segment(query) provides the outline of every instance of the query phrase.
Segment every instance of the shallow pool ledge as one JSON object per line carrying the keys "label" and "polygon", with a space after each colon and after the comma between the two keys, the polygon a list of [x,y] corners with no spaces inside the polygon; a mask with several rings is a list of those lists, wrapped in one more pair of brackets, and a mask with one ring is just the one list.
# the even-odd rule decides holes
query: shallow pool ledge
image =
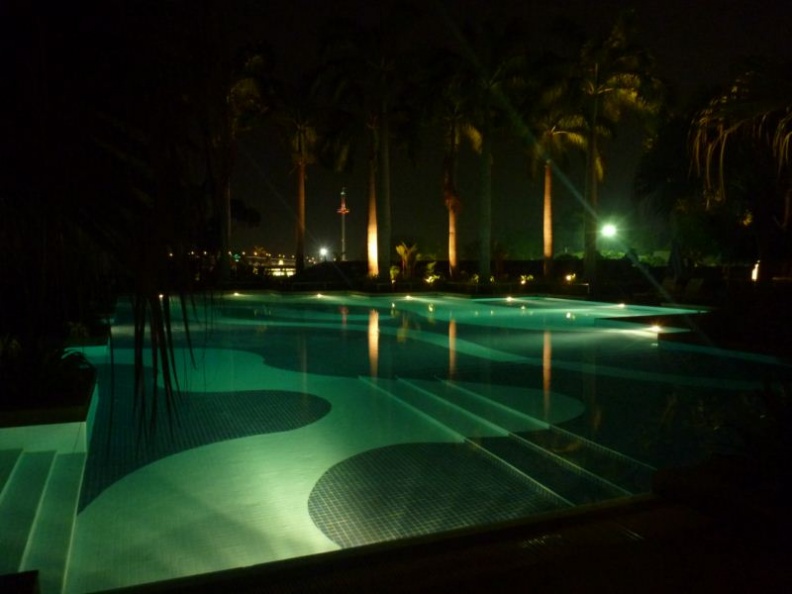
{"label": "shallow pool ledge", "polygon": [[[70,420],[63,422],[57,422],[57,411],[47,414],[41,411],[21,411],[14,425],[0,428],[0,450],[9,450],[20,449],[28,452],[45,451],[53,451],[59,454],[74,453],[87,453],[92,433],[99,397],[98,382],[94,382],[90,403],[82,414],[78,414],[83,420]],[[72,413],[71,418],[76,418]]]}

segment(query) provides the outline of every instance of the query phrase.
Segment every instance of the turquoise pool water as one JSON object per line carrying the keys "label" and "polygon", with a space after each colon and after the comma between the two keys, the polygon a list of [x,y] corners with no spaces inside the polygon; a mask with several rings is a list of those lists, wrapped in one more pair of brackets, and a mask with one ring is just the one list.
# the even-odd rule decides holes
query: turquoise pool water
{"label": "turquoise pool water", "polygon": [[[742,447],[731,424],[765,379],[788,380],[790,369],[769,358],[678,345],[657,335],[675,331],[666,317],[674,314],[695,322],[695,310],[639,307],[531,297],[476,299],[436,295],[405,296],[228,294],[190,312],[194,365],[180,333],[176,353],[182,390],[171,429],[162,413],[158,431],[141,444],[132,396],[132,331],[130,311],[120,308],[114,328],[115,392],[103,391],[86,469],[67,590],[82,592],[220,570],[506,520],[647,492],[654,468],[696,462],[714,450]],[[100,368],[102,380],[109,382],[109,367]]]}

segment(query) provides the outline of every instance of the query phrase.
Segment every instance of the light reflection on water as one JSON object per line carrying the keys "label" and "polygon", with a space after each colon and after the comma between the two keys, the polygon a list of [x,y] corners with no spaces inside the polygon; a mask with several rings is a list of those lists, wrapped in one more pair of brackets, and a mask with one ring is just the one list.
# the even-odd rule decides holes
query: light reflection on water
{"label": "light reflection on water", "polygon": [[369,313],[368,340],[370,375],[377,378],[378,372],[379,350],[379,314],[377,310],[371,309]]}
{"label": "light reflection on water", "polygon": [[[586,412],[568,425],[588,436],[622,447],[634,447],[640,431],[646,434],[668,431],[670,414],[668,402],[683,403],[675,406],[677,426],[700,399],[719,400],[758,387],[767,374],[789,374],[770,362],[753,362],[739,357],[726,360],[709,350],[682,351],[657,338],[658,329],[654,321],[628,323],[629,317],[673,314],[693,315],[697,312],[544,298],[474,299],[429,295],[377,297],[327,294],[320,297],[252,297],[242,306],[266,313],[252,319],[239,313],[254,327],[265,324],[269,329],[265,340],[253,345],[271,366],[292,369],[291,358],[285,351],[298,335],[299,372],[340,377],[418,378],[469,381],[481,384],[542,391],[542,418],[551,417],[555,393],[580,400]],[[234,310],[228,310],[218,329],[226,322],[233,323]],[[662,332],[673,332],[673,325],[663,324]],[[363,344],[354,337],[359,334],[368,337]]]}
{"label": "light reflection on water", "polygon": [[[499,522],[490,512],[526,502],[511,518],[533,513],[531,495],[557,506],[582,503],[646,490],[646,481],[632,485],[617,474],[626,467],[645,479],[653,467],[692,461],[706,453],[713,435],[735,416],[733,406],[765,379],[790,379],[789,367],[701,348],[683,349],[657,337],[649,322],[626,324],[626,317],[658,315],[659,309],[536,298],[474,299],[441,296],[373,297],[358,295],[288,296],[247,294],[227,297],[211,315],[192,312],[196,367],[188,365],[187,348],[177,349],[187,408],[195,395],[210,395],[212,423],[197,423],[198,446],[128,469],[122,479],[97,495],[82,514],[76,534],[75,591],[90,591],[327,551],[347,546],[459,527],[455,522]],[[277,392],[293,416],[304,414],[311,402],[323,404],[323,414],[297,427],[235,435],[245,406],[261,406],[273,398]],[[134,555],[156,541],[167,552],[189,545],[182,566],[169,568],[169,575],[148,575]],[[512,446],[542,458],[485,479],[468,474],[472,466],[486,470],[493,458],[509,456]],[[570,490],[554,496],[535,474],[551,462],[571,472]],[[114,332],[117,362],[131,368],[132,332],[121,311]],[[237,554],[222,559],[215,554],[218,542],[228,543]],[[600,466],[588,466],[580,459],[604,452]],[[517,490],[494,495],[509,476]],[[101,564],[106,576],[95,573],[95,559],[112,559]],[[447,482],[461,485],[460,492],[443,491]]]}

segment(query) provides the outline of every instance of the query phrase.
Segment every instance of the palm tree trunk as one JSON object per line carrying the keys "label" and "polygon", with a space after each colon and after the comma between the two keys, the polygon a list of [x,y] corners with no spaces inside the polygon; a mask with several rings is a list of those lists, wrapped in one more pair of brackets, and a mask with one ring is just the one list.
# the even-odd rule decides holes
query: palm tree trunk
{"label": "palm tree trunk", "polygon": [[443,166],[444,172],[443,186],[444,200],[449,215],[448,242],[449,274],[449,278],[453,278],[457,275],[458,269],[457,244],[456,230],[457,224],[457,213],[459,208],[460,202],[455,182],[456,174],[456,157],[457,145],[454,132],[452,132],[448,144]]}
{"label": "palm tree trunk", "polygon": [[449,220],[448,243],[449,269],[449,278],[452,279],[456,277],[458,269],[456,225],[457,215],[456,208],[452,206],[448,208]]}
{"label": "palm tree trunk", "polygon": [[305,265],[305,205],[306,199],[305,190],[306,164],[304,159],[300,159],[297,163],[297,204],[296,237],[295,270],[298,275],[303,272]]}
{"label": "palm tree trunk", "polygon": [[388,104],[383,100],[378,120],[379,134],[377,169],[379,183],[377,189],[377,209],[378,247],[378,266],[380,275],[389,275],[391,256],[391,212],[390,189],[390,161],[389,152],[390,144]]}
{"label": "palm tree trunk", "polygon": [[552,163],[548,159],[545,164],[544,193],[543,224],[543,248],[544,261],[543,272],[545,279],[550,277],[554,252],[553,247],[552,203]]}
{"label": "palm tree trunk", "polygon": [[490,128],[489,116],[485,116],[485,121],[482,127],[482,140],[480,170],[480,184],[479,253],[479,277],[481,282],[488,282],[491,275],[491,231],[492,209],[492,142]]}
{"label": "palm tree trunk", "polygon": [[369,160],[368,197],[367,249],[368,267],[368,273],[370,277],[379,277],[378,246],[377,219],[377,198],[376,185],[377,181],[376,164],[376,157],[372,149]]}

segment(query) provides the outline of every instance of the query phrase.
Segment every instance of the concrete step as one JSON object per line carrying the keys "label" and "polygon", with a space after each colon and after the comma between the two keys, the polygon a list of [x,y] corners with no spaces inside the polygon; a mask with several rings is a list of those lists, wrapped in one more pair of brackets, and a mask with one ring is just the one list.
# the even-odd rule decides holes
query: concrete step
{"label": "concrete step", "polygon": [[400,380],[423,390],[456,406],[505,429],[516,443],[500,443],[495,440],[490,440],[494,447],[500,447],[513,454],[522,450],[520,457],[533,455],[518,446],[527,445],[540,450],[575,474],[580,475],[580,480],[591,479],[601,481],[601,485],[593,486],[590,495],[582,494],[585,502],[601,499],[611,492],[613,496],[645,493],[651,491],[651,477],[655,469],[641,461],[550,424],[513,407],[512,403],[497,400],[488,395],[447,381],[437,382]]}
{"label": "concrete step", "polygon": [[544,498],[548,497],[559,507],[566,507],[572,505],[570,501],[534,477],[533,472],[514,464],[514,460],[506,460],[488,447],[485,442],[486,437],[494,437],[507,440],[512,433],[497,423],[482,417],[452,402],[433,392],[432,386],[419,386],[409,381],[399,380],[379,379],[375,382],[360,378],[389,396],[402,402],[439,428],[459,439],[467,442],[496,463],[507,472],[516,473],[531,492],[541,493]]}
{"label": "concrete step", "polygon": [[40,503],[47,485],[55,457],[55,451],[22,453],[9,479],[0,502],[0,550],[4,551],[0,557],[0,575],[19,571],[40,507]]}
{"label": "concrete step", "polygon": [[22,448],[18,449],[14,449],[0,450],[0,502],[2,500],[6,485],[10,482],[10,478],[19,459],[22,453]]}
{"label": "concrete step", "polygon": [[60,594],[63,590],[70,551],[76,514],[86,457],[85,453],[73,453],[56,455],[50,476],[20,569],[23,571],[38,570],[41,594]]}
{"label": "concrete step", "polygon": [[480,445],[512,466],[531,476],[536,480],[574,505],[587,504],[610,500],[630,495],[631,494],[597,475],[574,465],[546,450],[513,435],[506,439],[498,438],[482,438]]}
{"label": "concrete step", "polygon": [[450,382],[425,380],[379,379],[376,383],[377,387],[391,396],[403,402],[432,422],[475,445],[507,467],[520,473],[535,485],[568,505],[590,504],[647,492],[648,488],[643,479],[651,476],[651,467],[620,453],[555,427],[525,412],[467,387],[462,387]]}

